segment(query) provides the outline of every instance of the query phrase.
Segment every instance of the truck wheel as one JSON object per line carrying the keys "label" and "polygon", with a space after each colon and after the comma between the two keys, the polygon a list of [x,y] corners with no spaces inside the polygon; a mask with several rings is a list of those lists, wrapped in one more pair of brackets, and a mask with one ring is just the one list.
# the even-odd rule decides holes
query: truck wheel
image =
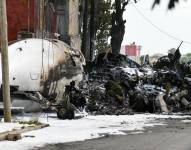
{"label": "truck wheel", "polygon": [[57,117],[60,119],[67,119],[67,109],[63,108],[59,108],[61,109],[58,109],[57,113]]}
{"label": "truck wheel", "polygon": [[74,119],[74,111],[72,110],[68,110],[65,108],[62,108],[58,109],[57,113],[57,117],[60,119]]}
{"label": "truck wheel", "polygon": [[67,119],[74,119],[75,115],[74,111],[73,110],[69,110],[71,111],[68,111],[68,114],[69,118]]}

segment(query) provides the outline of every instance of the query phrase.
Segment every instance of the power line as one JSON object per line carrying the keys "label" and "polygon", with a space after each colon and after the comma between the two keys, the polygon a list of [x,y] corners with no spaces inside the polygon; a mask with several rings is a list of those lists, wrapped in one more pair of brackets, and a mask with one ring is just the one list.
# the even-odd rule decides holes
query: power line
{"label": "power line", "polygon": [[190,41],[186,41],[172,35],[163,30],[153,23],[151,23],[153,22],[149,20],[135,5],[133,5],[135,9],[143,19],[153,26],[153,27],[163,34],[171,38],[180,42],[183,41],[183,42],[191,45],[191,42]]}

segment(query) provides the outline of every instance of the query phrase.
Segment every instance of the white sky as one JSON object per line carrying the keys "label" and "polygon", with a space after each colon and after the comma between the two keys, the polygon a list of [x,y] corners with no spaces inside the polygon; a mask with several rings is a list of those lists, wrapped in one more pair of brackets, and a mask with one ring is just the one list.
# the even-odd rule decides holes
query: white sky
{"label": "white sky", "polygon": [[185,41],[187,41],[190,43],[184,43],[180,49],[180,52],[183,54],[191,52],[191,1],[187,0],[188,1],[182,1],[178,4],[174,10],[167,10],[167,0],[160,0],[162,1],[161,5],[157,5],[154,10],[150,10],[154,0],[140,0],[135,4],[130,4],[126,7],[126,11],[124,14],[124,18],[127,20],[126,25],[126,31],[123,42],[123,45],[133,43],[131,42],[136,42],[137,44],[142,46],[142,50],[141,54],[149,54],[151,55],[155,53],[166,53],[169,49],[178,47],[181,41],[168,36],[158,30],[154,25],[158,27],[161,30],[172,36]]}

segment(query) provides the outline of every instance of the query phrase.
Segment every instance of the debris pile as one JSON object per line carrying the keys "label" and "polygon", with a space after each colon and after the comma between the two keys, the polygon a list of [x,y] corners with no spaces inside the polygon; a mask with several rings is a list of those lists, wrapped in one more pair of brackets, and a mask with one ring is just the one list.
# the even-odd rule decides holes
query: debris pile
{"label": "debris pile", "polygon": [[105,53],[98,55],[97,59],[92,63],[88,69],[88,73],[85,74],[84,79],[80,84],[80,89],[84,94],[87,98],[87,102],[86,107],[87,111],[96,114],[102,114],[117,115],[128,114],[134,112],[148,112],[152,113],[159,112],[166,112],[189,111],[191,107],[191,66],[189,63],[185,64],[181,64],[179,60],[181,56],[178,48],[172,52],[167,56],[160,58],[153,66],[149,65],[141,66],[127,57],[119,54]]}

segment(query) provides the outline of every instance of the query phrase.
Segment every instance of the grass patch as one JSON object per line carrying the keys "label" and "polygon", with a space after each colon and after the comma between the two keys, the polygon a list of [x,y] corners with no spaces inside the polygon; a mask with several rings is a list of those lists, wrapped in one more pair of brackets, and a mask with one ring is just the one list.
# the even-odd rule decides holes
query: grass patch
{"label": "grass patch", "polygon": [[32,125],[42,125],[42,123],[37,120],[39,119],[31,119],[33,120],[25,121],[19,121],[19,124],[23,124]]}

